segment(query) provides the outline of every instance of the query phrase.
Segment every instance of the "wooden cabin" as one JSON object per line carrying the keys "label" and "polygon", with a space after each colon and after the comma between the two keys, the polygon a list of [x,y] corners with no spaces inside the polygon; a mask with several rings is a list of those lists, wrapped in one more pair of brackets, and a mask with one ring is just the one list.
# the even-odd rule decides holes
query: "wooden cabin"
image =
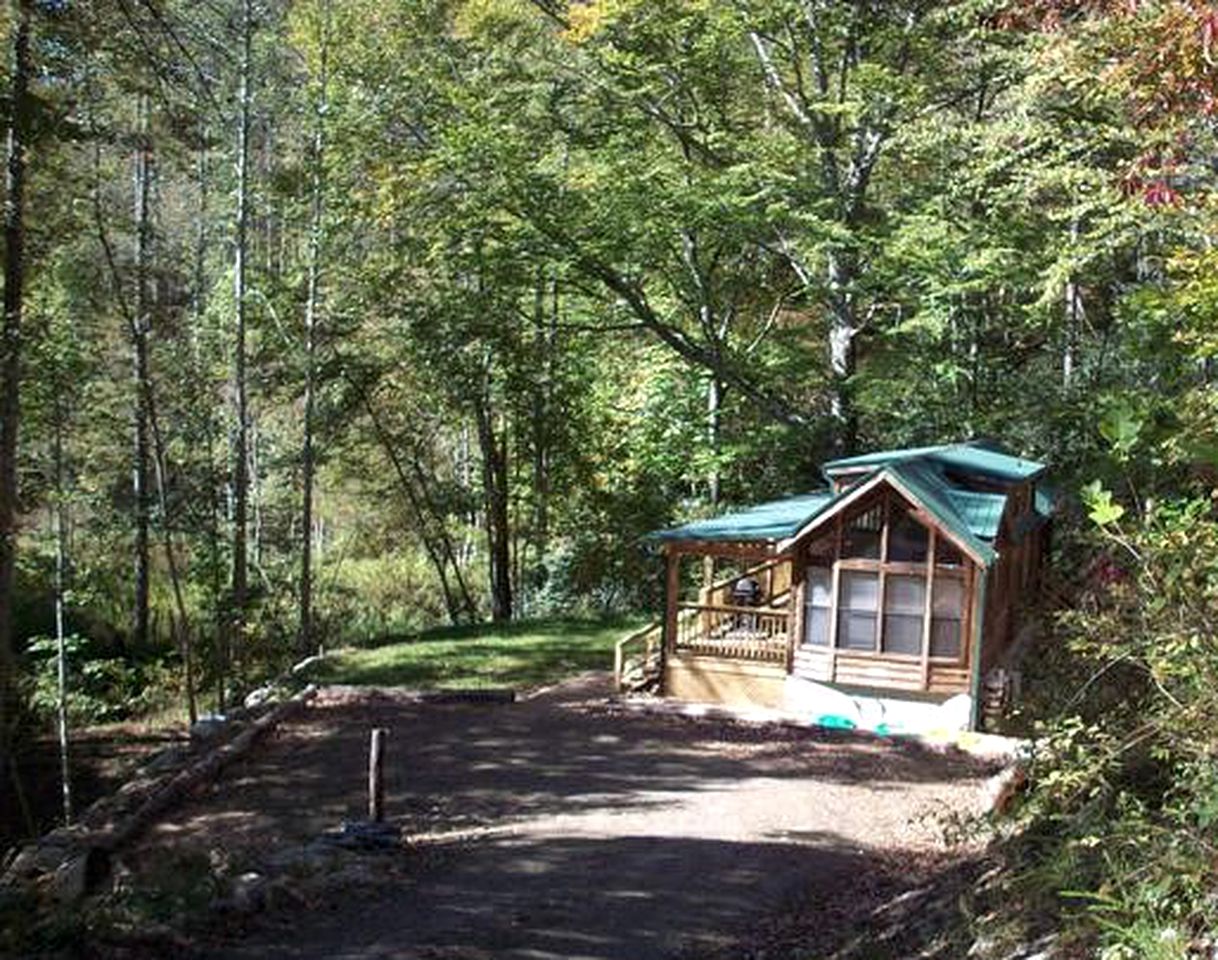
{"label": "wooden cabin", "polygon": [[1005,673],[1021,617],[1036,590],[1048,542],[1051,501],[1043,484],[1044,466],[979,441],[883,452],[832,461],[824,466],[825,489],[652,534],[666,557],[666,609],[662,622],[623,641],[618,656],[619,683],[630,685],[650,671],[663,695],[683,700],[777,709],[829,725],[891,731],[977,729],[984,689]]}

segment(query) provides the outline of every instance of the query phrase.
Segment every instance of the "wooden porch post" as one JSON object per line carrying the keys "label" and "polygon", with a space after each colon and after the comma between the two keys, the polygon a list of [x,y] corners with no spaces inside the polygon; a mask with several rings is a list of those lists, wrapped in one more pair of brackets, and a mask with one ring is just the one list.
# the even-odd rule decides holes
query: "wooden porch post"
{"label": "wooden porch post", "polygon": [[806,568],[805,551],[801,549],[790,558],[790,575],[789,602],[791,606],[788,620],[787,667],[787,674],[793,673],[795,647],[804,642],[805,629],[806,577]]}
{"label": "wooden porch post", "polygon": [[929,690],[930,670],[930,648],[932,640],[932,628],[937,546],[937,533],[935,527],[929,527],[926,586],[921,651],[921,687],[923,691]]}
{"label": "wooden porch post", "polygon": [[677,548],[670,546],[666,552],[666,556],[665,629],[664,639],[665,649],[668,653],[675,652],[677,644],[678,608],[680,582],[680,561],[681,555]]}

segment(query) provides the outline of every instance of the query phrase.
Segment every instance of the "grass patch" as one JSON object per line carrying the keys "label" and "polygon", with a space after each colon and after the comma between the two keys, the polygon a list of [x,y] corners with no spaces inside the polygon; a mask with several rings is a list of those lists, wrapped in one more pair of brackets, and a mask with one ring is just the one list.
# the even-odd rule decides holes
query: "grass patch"
{"label": "grass patch", "polygon": [[582,671],[612,669],[614,642],[643,624],[643,620],[622,618],[610,620],[536,620],[496,626],[480,625],[430,630],[408,638],[367,649],[346,649],[338,651],[310,669],[306,679],[320,683],[397,686],[425,689],[483,689],[497,687],[522,688],[551,683]]}

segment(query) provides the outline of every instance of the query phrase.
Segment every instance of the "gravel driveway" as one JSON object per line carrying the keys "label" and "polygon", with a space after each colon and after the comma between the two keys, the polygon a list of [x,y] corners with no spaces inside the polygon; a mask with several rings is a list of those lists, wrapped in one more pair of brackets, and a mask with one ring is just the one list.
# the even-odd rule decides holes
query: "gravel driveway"
{"label": "gravel driveway", "polygon": [[368,729],[389,727],[387,811],[420,842],[391,863],[369,857],[375,882],[303,905],[274,910],[213,946],[215,956],[293,958],[572,958],[636,960],[739,951],[766,921],[791,908],[846,919],[873,904],[878,886],[891,894],[942,847],[940,814],[972,810],[984,771],[975,763],[895,741],[614,712],[590,695],[604,692],[586,683],[513,705],[322,704],[311,707],[201,798],[180,810],[146,838],[138,854],[145,859],[184,849],[224,850],[247,865],[363,812]]}

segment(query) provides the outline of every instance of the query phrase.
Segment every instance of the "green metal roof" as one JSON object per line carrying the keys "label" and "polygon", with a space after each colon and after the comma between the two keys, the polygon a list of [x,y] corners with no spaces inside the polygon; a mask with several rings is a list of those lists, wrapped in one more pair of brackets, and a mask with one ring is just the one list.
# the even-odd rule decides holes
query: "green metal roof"
{"label": "green metal roof", "polygon": [[884,468],[880,473],[889,475],[903,486],[930,511],[945,529],[956,536],[988,565],[996,558],[996,553],[987,541],[995,538],[1006,504],[1006,495],[969,491],[950,485],[937,464],[917,459],[894,463]]}
{"label": "green metal roof", "polygon": [[675,528],[651,533],[650,538],[661,540],[728,541],[777,540],[792,536],[836,499],[827,489],[807,494],[761,504],[739,512],[727,514],[714,518],[691,522]]}
{"label": "green metal roof", "polygon": [[[1045,469],[1043,465],[1007,454],[979,442],[889,451],[835,461],[825,466],[825,473],[870,467],[870,472],[851,487],[836,495],[824,490],[776,501],[710,519],[696,521],[649,535],[654,539],[665,541],[789,541],[818,527],[817,518],[830,516],[835,508],[862,486],[872,484],[879,478],[904,489],[930,512],[942,528],[951,534],[988,566],[997,558],[991,542],[997,537],[1007,504],[1006,494],[969,489],[961,485],[957,472],[1008,480],[1020,480],[1035,476]],[[1052,512],[1052,495],[1041,483],[1035,490],[1035,511],[1045,518]]]}
{"label": "green metal roof", "polygon": [[824,465],[824,472],[830,476],[839,472],[916,460],[933,462],[948,468],[1010,482],[1023,481],[1044,472],[1046,465],[1007,453],[987,441],[976,440],[965,443],[883,451],[831,461]]}

